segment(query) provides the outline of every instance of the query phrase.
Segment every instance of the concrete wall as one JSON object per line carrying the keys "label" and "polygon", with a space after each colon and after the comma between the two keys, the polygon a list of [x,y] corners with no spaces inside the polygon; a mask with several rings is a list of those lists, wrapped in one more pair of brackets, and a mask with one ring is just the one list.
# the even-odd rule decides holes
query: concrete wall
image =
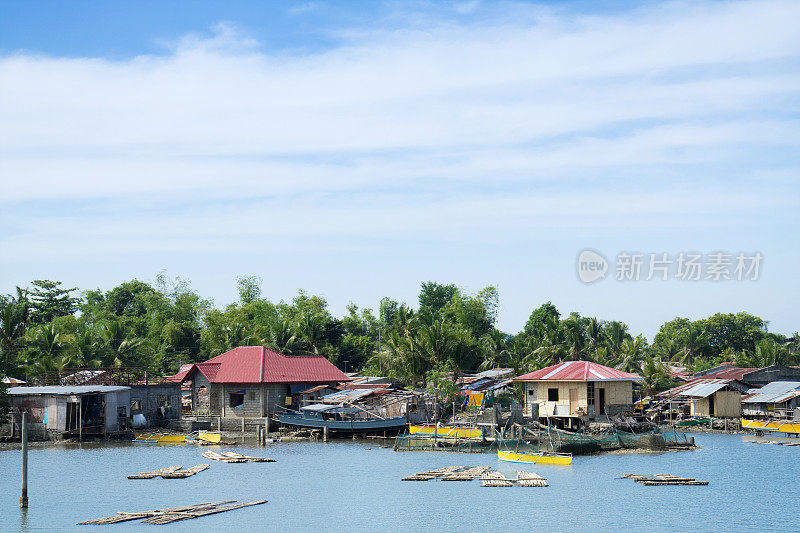
{"label": "concrete wall", "polygon": [[[220,415],[226,418],[230,417],[239,418],[261,417],[273,414],[280,408],[285,407],[286,398],[289,388],[287,384],[227,384],[223,385],[214,385],[215,392],[218,396],[223,407]],[[231,394],[242,390],[246,391],[243,396],[244,402],[242,406],[236,407],[231,407]]]}
{"label": "concrete wall", "polygon": [[[181,410],[181,389],[180,384],[174,383],[167,384],[137,385],[131,386],[130,395],[130,403],[131,409],[129,414],[143,414],[150,424],[158,424],[165,420],[172,420],[180,418]],[[140,404],[140,409],[134,411],[133,406],[134,402]],[[160,409],[157,414],[155,410],[162,406],[162,402],[165,407],[162,415]]]}

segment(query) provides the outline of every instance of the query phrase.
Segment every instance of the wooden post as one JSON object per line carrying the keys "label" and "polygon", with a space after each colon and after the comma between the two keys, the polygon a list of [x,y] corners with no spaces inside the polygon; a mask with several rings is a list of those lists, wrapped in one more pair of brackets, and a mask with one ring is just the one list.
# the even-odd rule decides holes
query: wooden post
{"label": "wooden post", "polygon": [[23,412],[22,415],[21,439],[22,445],[22,489],[20,501],[20,508],[27,509],[28,505],[28,443],[27,412]]}
{"label": "wooden post", "polygon": [[326,424],[323,428],[323,438],[324,442],[328,442],[328,427]]}
{"label": "wooden post", "polygon": [[82,396],[79,395],[78,398],[79,407],[78,412],[78,421],[79,437],[79,441],[83,442],[82,441]]}
{"label": "wooden post", "polygon": [[244,443],[245,435],[245,419],[243,415],[242,420],[242,440]]}
{"label": "wooden post", "polygon": [[221,432],[221,416],[218,416],[217,419],[217,431],[220,432]]}

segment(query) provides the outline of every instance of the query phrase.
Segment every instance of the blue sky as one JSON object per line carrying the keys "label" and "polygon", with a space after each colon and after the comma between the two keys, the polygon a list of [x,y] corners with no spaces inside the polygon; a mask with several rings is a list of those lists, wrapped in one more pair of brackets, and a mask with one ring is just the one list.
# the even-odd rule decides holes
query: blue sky
{"label": "blue sky", "polygon": [[[299,287],[326,296],[337,315],[351,302],[373,308],[383,295],[414,303],[421,281],[453,282],[474,293],[490,283],[500,289],[499,327],[518,331],[533,308],[549,299],[563,311],[622,320],[651,339],[661,323],[677,316],[701,318],[717,312],[749,311],[769,320],[771,330],[787,333],[800,329],[797,227],[800,202],[799,157],[800,5],[790,1],[625,3],[421,2],[5,2],[0,30],[0,293],[38,278],[58,279],[73,287],[107,289],[130,278],[152,280],[159,271],[191,280],[193,287],[222,306],[234,300],[237,275],[258,274],[270,300],[290,299]],[[764,260],[758,281],[601,281],[588,286],[577,280],[575,259],[584,247],[598,250],[611,260],[619,253],[762,252]]]}

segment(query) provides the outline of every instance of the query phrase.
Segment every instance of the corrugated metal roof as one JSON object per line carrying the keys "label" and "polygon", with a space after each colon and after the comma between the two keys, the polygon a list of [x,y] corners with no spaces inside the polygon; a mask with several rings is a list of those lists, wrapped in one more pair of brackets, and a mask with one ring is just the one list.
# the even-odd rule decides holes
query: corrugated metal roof
{"label": "corrugated metal roof", "polygon": [[685,395],[687,395],[687,392],[695,387],[711,384],[712,385],[721,384],[720,388],[731,383],[734,380],[726,379],[697,378],[688,382],[658,394],[657,396],[664,398]]}
{"label": "corrugated metal roof", "polygon": [[336,409],[336,405],[317,404],[314,404],[301,407],[300,410],[307,411],[311,411],[318,412],[331,410]]}
{"label": "corrugated metal roof", "polygon": [[519,381],[538,381],[543,380],[566,381],[635,381],[642,380],[642,376],[607,367],[590,361],[568,361],[554,365],[514,378]]}
{"label": "corrugated metal roof", "polygon": [[170,378],[184,380],[190,376],[195,368],[203,374],[210,383],[297,383],[342,382],[351,380],[323,356],[287,356],[262,346],[246,346],[233,349],[202,363],[198,363],[187,369],[182,368],[180,372]]}
{"label": "corrugated metal roof", "polygon": [[744,368],[725,365],[715,369],[695,374],[698,377],[702,377],[708,379],[724,379],[741,381],[744,375],[759,369],[757,368]]}
{"label": "corrugated metal roof", "polygon": [[704,398],[713,394],[727,385],[728,381],[722,380],[709,380],[709,381],[695,384],[682,391],[680,394],[684,396],[699,397]]}
{"label": "corrugated metal roof", "polygon": [[800,382],[790,381],[777,381],[769,383],[760,389],[751,389],[748,395],[742,399],[742,403],[781,403],[800,395]]}
{"label": "corrugated metal roof", "polygon": [[117,392],[126,390],[130,390],[130,387],[122,386],[96,385],[82,385],[80,386],[45,386],[23,387],[12,387],[7,390],[10,395],[64,395],[83,394],[102,393]]}
{"label": "corrugated metal roof", "polygon": [[318,400],[325,403],[336,403],[347,402],[352,403],[371,395],[382,395],[390,391],[387,389],[360,389],[348,390],[350,389],[339,391],[322,397]]}

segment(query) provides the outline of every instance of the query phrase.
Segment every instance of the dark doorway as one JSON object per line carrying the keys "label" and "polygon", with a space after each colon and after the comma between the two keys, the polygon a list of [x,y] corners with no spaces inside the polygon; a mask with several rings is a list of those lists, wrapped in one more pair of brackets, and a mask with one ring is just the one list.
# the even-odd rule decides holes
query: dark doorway
{"label": "dark doorway", "polygon": [[66,410],[65,431],[78,431],[79,409],[79,403],[75,402],[70,402],[66,404]]}
{"label": "dark doorway", "polygon": [[605,392],[606,392],[604,388],[597,389],[598,395],[598,410],[600,414],[605,414],[605,405],[606,401]]}
{"label": "dark doorway", "polygon": [[713,394],[709,396],[709,416],[713,417],[715,413],[714,396]]}

